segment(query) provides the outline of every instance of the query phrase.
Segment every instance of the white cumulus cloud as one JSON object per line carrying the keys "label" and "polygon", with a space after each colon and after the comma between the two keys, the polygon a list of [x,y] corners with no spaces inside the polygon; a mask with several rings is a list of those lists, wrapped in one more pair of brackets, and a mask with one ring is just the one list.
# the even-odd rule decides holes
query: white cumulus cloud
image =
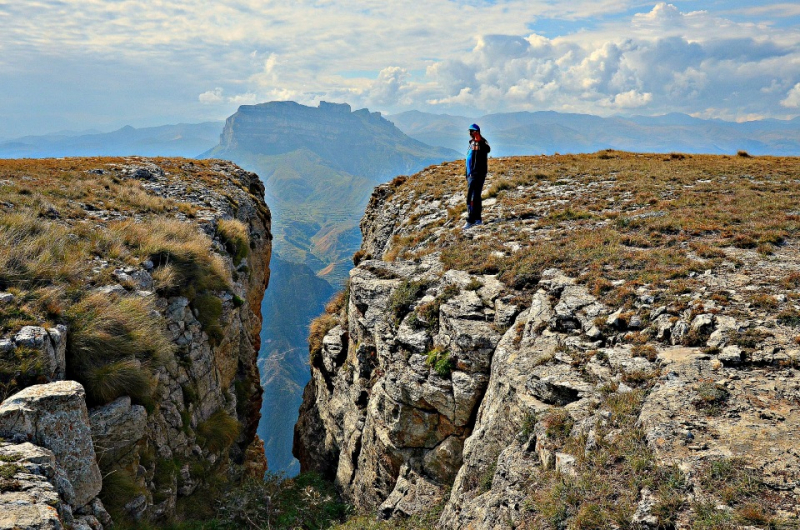
{"label": "white cumulus cloud", "polygon": [[781,105],[792,108],[796,108],[800,107],[800,83],[798,83],[788,92],[785,99],[781,100]]}
{"label": "white cumulus cloud", "polygon": [[221,102],[224,100],[223,93],[223,89],[219,87],[202,93],[198,97],[199,101],[204,104],[216,104]]}
{"label": "white cumulus cloud", "polygon": [[[410,10],[408,4],[370,0],[285,1],[281,0],[223,0],[199,7],[197,0],[123,0],[44,0],[12,2],[0,0],[3,36],[0,40],[0,117],[0,134],[36,123],[58,128],[71,116],[96,116],[100,122],[130,123],[224,118],[243,103],[289,98],[309,105],[326,99],[391,112],[415,108],[437,112],[543,110],[616,113],[635,108],[637,113],[706,112],[712,108],[721,115],[787,117],[797,107],[789,90],[800,82],[800,33],[793,25],[774,23],[775,16],[796,13],[793,3],[767,1],[762,9],[722,9],[719,3],[705,3],[702,11],[685,10],[686,0],[645,4],[632,0],[431,0]],[[124,83],[128,79],[142,79],[143,83]]]}

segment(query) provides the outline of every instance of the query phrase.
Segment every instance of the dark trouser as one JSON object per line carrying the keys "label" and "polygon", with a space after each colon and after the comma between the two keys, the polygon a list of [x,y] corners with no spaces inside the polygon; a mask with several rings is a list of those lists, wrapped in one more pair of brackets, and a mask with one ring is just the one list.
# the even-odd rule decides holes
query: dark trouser
{"label": "dark trouser", "polygon": [[485,175],[472,175],[467,178],[468,189],[466,198],[468,215],[467,222],[472,223],[482,219],[482,202],[481,195],[485,179]]}

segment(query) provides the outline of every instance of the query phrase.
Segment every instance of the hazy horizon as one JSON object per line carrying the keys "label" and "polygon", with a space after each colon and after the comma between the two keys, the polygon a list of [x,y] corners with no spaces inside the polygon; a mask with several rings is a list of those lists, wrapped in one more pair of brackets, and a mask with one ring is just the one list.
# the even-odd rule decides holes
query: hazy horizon
{"label": "hazy horizon", "polygon": [[35,4],[0,2],[5,37],[0,44],[0,73],[4,80],[0,93],[0,139],[70,130],[114,131],[125,125],[141,128],[168,124],[222,121],[241,105],[283,99],[314,105],[320,101],[343,102],[391,115],[413,109],[440,114],[482,115],[487,113],[548,110],[608,116],[659,115],[675,112],[730,121],[794,118],[800,114],[800,6],[784,2],[728,0],[720,1],[676,0],[672,2],[505,0],[435,0],[418,9],[361,0],[341,0],[327,3],[225,0],[211,6],[191,0],[167,0],[156,5],[139,0],[80,2],[76,0],[44,0]]}

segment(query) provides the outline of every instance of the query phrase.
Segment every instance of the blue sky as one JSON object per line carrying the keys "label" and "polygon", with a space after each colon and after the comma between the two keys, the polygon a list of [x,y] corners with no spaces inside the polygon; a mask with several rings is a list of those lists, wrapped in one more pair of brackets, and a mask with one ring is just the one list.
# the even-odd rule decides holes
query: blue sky
{"label": "blue sky", "polygon": [[126,124],[145,126],[226,118],[241,104],[290,99],[311,105],[326,99],[390,113],[413,109],[442,113],[470,113],[546,110],[610,115],[684,113],[701,117],[743,121],[771,117],[785,119],[800,115],[800,4],[777,1],[675,0],[669,3],[616,0],[429,0],[424,3],[388,3],[382,0],[219,0],[212,4],[188,0],[0,0],[0,139],[67,129],[113,129]]}

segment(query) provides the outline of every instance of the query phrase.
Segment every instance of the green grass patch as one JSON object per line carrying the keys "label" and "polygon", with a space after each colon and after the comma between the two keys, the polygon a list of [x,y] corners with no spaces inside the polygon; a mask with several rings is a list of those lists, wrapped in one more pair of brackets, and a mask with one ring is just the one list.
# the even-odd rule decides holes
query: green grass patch
{"label": "green grass patch", "polygon": [[436,348],[427,353],[426,360],[426,364],[430,367],[441,377],[445,378],[450,377],[452,371],[455,367],[455,362],[449,351]]}
{"label": "green grass patch", "polygon": [[104,506],[116,521],[121,521],[127,519],[127,514],[123,506],[137,496],[145,493],[145,489],[137,480],[134,473],[122,468],[116,468],[104,474],[102,486],[99,496],[102,501]]}

